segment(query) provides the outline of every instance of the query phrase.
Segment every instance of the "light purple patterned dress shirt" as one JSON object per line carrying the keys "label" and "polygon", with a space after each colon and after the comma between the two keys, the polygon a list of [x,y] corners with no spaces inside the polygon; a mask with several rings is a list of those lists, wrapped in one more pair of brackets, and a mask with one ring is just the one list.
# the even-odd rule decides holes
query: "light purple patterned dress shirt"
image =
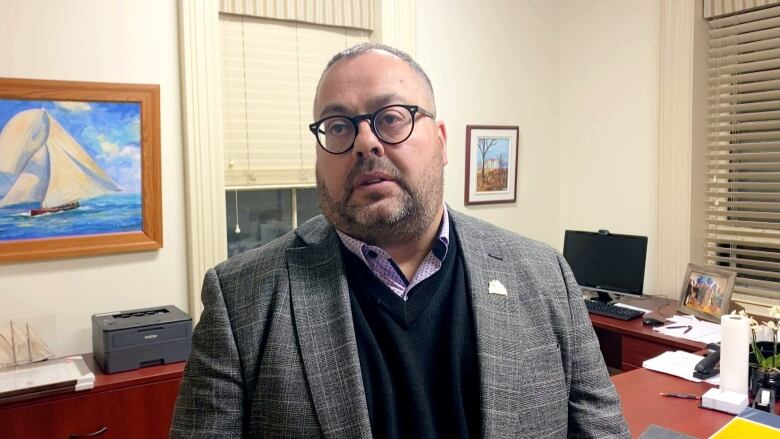
{"label": "light purple patterned dress shirt", "polygon": [[364,262],[378,279],[382,281],[388,288],[404,300],[407,300],[409,291],[415,286],[434,274],[442,267],[442,263],[447,253],[449,242],[449,223],[447,209],[445,205],[438,238],[431,250],[425,257],[411,280],[407,280],[405,276],[390,255],[381,248],[364,243],[337,230],[338,235],[346,248]]}

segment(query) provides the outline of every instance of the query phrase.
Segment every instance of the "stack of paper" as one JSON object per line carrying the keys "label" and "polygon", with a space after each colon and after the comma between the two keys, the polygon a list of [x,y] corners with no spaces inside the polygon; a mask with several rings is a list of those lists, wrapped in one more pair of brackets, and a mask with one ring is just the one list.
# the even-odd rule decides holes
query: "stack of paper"
{"label": "stack of paper", "polygon": [[711,343],[716,343],[720,341],[720,325],[706,321],[702,321],[691,315],[678,315],[666,319],[668,323],[664,326],[656,327],[652,329],[662,334],[694,341],[706,344]]}
{"label": "stack of paper", "polygon": [[[703,359],[704,357],[683,351],[668,351],[656,357],[647,360],[643,362],[643,367],[647,369],[672,375],[694,382],[701,382],[702,380],[698,379],[693,376],[694,369],[697,363]],[[715,385],[719,384],[719,376],[715,376],[703,381]]]}
{"label": "stack of paper", "polygon": [[84,390],[93,388],[95,377],[81,357],[77,356],[8,367],[0,369],[0,404],[46,395]]}

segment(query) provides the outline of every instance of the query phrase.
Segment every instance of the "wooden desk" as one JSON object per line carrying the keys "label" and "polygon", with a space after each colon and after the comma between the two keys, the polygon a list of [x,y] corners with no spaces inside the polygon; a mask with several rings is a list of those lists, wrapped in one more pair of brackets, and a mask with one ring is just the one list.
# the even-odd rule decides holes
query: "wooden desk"
{"label": "wooden desk", "polygon": [[733,416],[725,413],[699,408],[699,400],[683,399],[659,396],[659,392],[667,392],[690,393],[700,395],[713,386],[705,383],[695,383],[672,376],[640,368],[632,371],[613,376],[612,379],[620,396],[624,414],[633,438],[639,437],[651,424],[696,437],[708,437],[729,421]]}
{"label": "wooden desk", "polygon": [[102,372],[91,354],[83,355],[85,361],[96,377],[93,389],[21,401],[0,406],[0,435],[3,439],[24,438],[56,438],[79,437],[105,429],[103,433],[87,437],[108,438],[167,438],[174,406],[185,362],[151,367],[108,375]]}
{"label": "wooden desk", "polygon": [[[652,330],[650,326],[642,324],[642,318],[626,321],[599,315],[589,314],[595,331],[599,339],[601,350],[608,367],[626,372],[634,369],[641,368],[643,361],[670,350],[681,350],[689,352],[697,352],[706,348],[705,344],[664,335]],[[654,311],[650,315],[661,320],[665,318],[659,311],[669,316],[674,314],[677,308],[677,302],[668,299],[649,296],[642,300],[623,298],[621,302]]]}

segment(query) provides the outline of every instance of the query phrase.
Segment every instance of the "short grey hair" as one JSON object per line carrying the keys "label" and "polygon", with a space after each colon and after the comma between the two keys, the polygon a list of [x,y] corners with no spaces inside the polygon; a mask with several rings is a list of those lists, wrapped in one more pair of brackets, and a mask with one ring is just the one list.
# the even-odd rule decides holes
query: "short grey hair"
{"label": "short grey hair", "polygon": [[399,49],[386,45],[378,43],[360,43],[344,50],[334,55],[328,62],[321,75],[317,85],[316,94],[318,94],[321,83],[324,76],[333,65],[340,60],[346,58],[353,58],[370,51],[378,50],[387,52],[399,58],[415,71],[424,81],[430,95],[432,108],[425,109],[436,115],[436,108],[433,88],[431,80],[421,66],[407,53]]}

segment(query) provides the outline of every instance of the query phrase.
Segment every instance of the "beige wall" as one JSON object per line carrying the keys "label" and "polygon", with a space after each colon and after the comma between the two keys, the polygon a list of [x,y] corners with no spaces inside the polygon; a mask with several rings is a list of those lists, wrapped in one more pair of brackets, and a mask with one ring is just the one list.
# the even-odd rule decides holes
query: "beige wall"
{"label": "beige wall", "polygon": [[[434,84],[440,117],[449,124],[449,164],[446,171],[445,199],[451,206],[516,232],[548,243],[561,249],[564,229],[595,230],[605,228],[617,233],[648,235],[649,239],[645,291],[652,293],[657,230],[658,116],[660,37],[660,6],[656,0],[548,1],[487,1],[477,8],[465,0],[448,2],[446,8],[432,1],[417,1],[417,59],[426,68]],[[516,204],[470,207],[463,207],[466,124],[520,125],[518,200]]]}
{"label": "beige wall", "polygon": [[649,294],[663,294],[653,289],[657,227],[658,121],[660,39],[660,6],[656,0],[608,0],[585,2],[574,0],[563,0],[561,13],[560,136],[560,238],[565,229],[592,230],[607,229],[615,233],[646,235],[649,241],[644,291]]}
{"label": "beige wall", "polygon": [[91,351],[90,316],[95,313],[132,308],[171,304],[187,310],[182,159],[176,3],[172,1],[140,0],[121,2],[86,0],[71,2],[36,0],[0,0],[0,26],[3,36],[0,41],[0,77],[160,84],[161,95],[161,135],[164,232],[164,249],[152,252],[40,262],[0,265],[0,315],[51,315],[56,322],[57,354],[64,355]]}
{"label": "beige wall", "polygon": [[[496,1],[475,9],[473,2],[462,0],[447,2],[447,7],[429,0],[416,1],[416,56],[434,81],[440,117],[448,123],[449,134],[445,200],[455,208],[560,248],[564,228],[603,229],[651,236],[647,279],[652,279],[657,143],[659,10],[655,0],[580,2],[573,0],[551,1]],[[186,257],[176,7],[175,2],[153,0],[113,3],[96,0],[72,2],[0,0],[0,28],[13,38],[0,39],[0,76],[89,81],[157,83],[161,86],[163,196],[165,247],[156,252],[17,264],[0,265],[0,314],[51,315],[56,320],[58,355],[91,351],[89,315],[99,312],[172,303],[186,310]],[[517,204],[475,207],[463,206],[466,124],[519,125],[520,137]]]}
{"label": "beige wall", "polygon": [[[477,8],[473,1],[457,0],[443,3],[426,0],[417,0],[416,57],[431,77],[437,98],[438,116],[447,123],[449,163],[445,171],[445,199],[452,207],[523,235],[553,244],[559,240],[559,143],[560,58],[561,48],[559,28],[560,12],[559,1],[501,1],[481,2]],[[471,125],[519,125],[519,168],[517,186],[517,204],[464,207],[465,127]]]}

